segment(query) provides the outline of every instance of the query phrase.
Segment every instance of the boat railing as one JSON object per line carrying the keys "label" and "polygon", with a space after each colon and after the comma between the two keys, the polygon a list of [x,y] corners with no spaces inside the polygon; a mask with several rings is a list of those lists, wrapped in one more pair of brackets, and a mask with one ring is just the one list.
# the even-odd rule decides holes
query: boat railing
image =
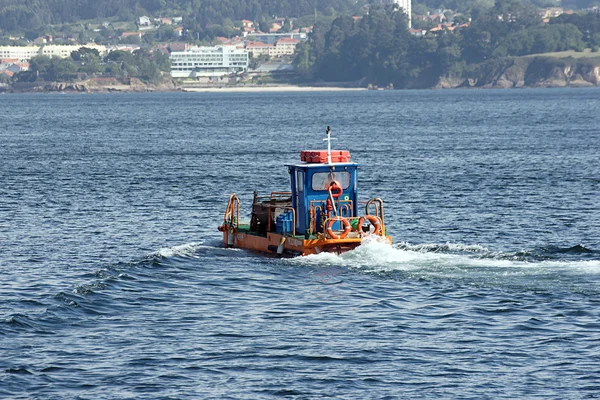
{"label": "boat railing", "polygon": [[310,207],[309,218],[309,234],[311,235],[315,232],[317,231],[317,212],[319,212],[321,216],[322,214],[322,206],[320,205],[314,205],[313,202],[315,201],[311,201]]}
{"label": "boat railing", "polygon": [[[317,211],[319,211],[319,215],[323,215],[323,209],[322,205],[324,200],[312,200],[309,205],[309,233],[312,234],[317,231]],[[342,215],[342,210],[346,210],[346,215],[348,216],[352,215],[353,205],[353,200],[338,200],[339,206],[339,214]]]}
{"label": "boat railing", "polygon": [[291,203],[291,192],[273,192],[269,195],[260,196],[256,194],[255,194],[253,202],[255,203],[274,202],[279,202],[290,201]]}
{"label": "boat railing", "polygon": [[[380,218],[383,224],[384,222],[384,210],[383,203],[382,199],[378,198],[372,198],[366,202],[365,210],[365,214],[368,215],[374,215]],[[371,206],[375,206],[375,214],[370,214],[370,210]]]}
{"label": "boat railing", "polygon": [[292,196],[292,192],[290,191],[274,191],[276,192],[271,192],[271,197],[279,197],[281,196],[290,197]]}

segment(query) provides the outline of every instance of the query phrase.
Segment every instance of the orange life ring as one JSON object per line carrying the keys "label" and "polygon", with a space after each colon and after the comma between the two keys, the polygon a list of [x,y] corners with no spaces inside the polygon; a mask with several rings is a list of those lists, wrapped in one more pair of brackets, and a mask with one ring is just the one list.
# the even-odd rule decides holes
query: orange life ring
{"label": "orange life ring", "polygon": [[363,230],[362,226],[366,218],[369,221],[374,228],[374,230],[373,234],[377,235],[381,234],[382,227],[382,223],[380,218],[376,216],[372,215],[367,215],[359,218],[358,223],[357,229],[358,233],[362,236],[365,232]]}
{"label": "orange life ring", "polygon": [[[336,218],[331,218],[327,224],[326,231],[329,237],[333,239],[343,239],[347,237],[352,228],[350,223],[346,218],[340,217],[334,217]],[[340,221],[344,226],[344,230],[339,236],[333,232],[332,228],[333,224],[338,221]]]}
{"label": "orange life ring", "polygon": [[330,192],[333,198],[338,199],[343,194],[343,190],[341,186],[335,181],[333,181],[330,186],[329,188],[329,192]]}

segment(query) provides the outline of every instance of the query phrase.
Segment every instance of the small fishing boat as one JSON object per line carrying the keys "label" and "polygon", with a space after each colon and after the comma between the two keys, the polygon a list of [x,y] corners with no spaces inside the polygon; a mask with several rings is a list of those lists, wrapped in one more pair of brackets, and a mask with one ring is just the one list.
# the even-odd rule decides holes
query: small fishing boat
{"label": "small fishing boat", "polygon": [[339,254],[353,249],[360,245],[366,236],[374,236],[391,244],[392,238],[386,234],[383,201],[379,198],[372,198],[364,203],[364,214],[359,213],[358,186],[358,163],[350,162],[350,152],[343,150],[331,150],[331,129],[327,127],[326,134],[327,150],[305,150],[300,152],[300,162],[287,166],[291,180],[291,191],[273,192],[266,196],[260,196],[255,191],[249,223],[244,224],[240,222],[240,200],[235,193],[230,195],[222,223],[218,229],[222,232],[224,244],[229,247],[241,248],[280,255],[294,256],[316,254],[323,252],[331,252]]}

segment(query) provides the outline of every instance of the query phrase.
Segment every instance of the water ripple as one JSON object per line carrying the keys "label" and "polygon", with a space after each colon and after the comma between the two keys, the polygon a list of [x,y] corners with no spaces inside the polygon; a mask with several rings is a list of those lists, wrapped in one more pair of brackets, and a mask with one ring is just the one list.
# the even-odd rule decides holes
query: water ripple
{"label": "water ripple", "polygon": [[[436,91],[319,93],[54,95],[0,96],[0,103],[10,117],[2,128],[3,161],[0,165],[0,271],[3,277],[0,305],[1,398],[17,399],[46,398],[227,399],[395,399],[399,398],[482,399],[548,398],[573,399],[597,397],[600,336],[600,256],[598,200],[600,196],[597,129],[600,107],[596,89],[550,90],[509,91]],[[283,165],[297,159],[298,150],[319,145],[325,125],[331,125],[338,140],[360,164],[361,198],[380,196],[386,201],[386,226],[395,237],[393,247],[371,239],[352,252],[340,256],[329,254],[293,259],[266,258],[255,253],[222,247],[216,230],[229,194],[235,191],[247,206],[255,189],[264,192],[287,188],[289,176]]]}

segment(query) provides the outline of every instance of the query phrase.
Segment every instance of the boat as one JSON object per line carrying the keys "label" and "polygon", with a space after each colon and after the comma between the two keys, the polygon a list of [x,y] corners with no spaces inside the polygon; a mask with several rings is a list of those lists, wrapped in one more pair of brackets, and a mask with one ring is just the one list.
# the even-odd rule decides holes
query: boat
{"label": "boat", "polygon": [[[350,161],[351,156],[348,150],[331,150],[331,130],[328,125],[326,133],[327,150],[304,150],[300,152],[300,162],[287,165],[290,176],[290,191],[272,192],[268,195],[260,196],[254,191],[250,223],[242,223],[240,219],[240,201],[236,193],[230,194],[223,219],[223,223],[217,228],[223,233],[223,242],[226,247],[240,248],[283,256],[295,256],[316,254],[327,252],[339,254],[357,248],[367,236],[373,238],[391,243],[392,239],[387,233],[384,216],[384,204],[380,198],[372,198],[365,202],[358,202],[358,163]],[[360,213],[363,204],[365,210]]]}

